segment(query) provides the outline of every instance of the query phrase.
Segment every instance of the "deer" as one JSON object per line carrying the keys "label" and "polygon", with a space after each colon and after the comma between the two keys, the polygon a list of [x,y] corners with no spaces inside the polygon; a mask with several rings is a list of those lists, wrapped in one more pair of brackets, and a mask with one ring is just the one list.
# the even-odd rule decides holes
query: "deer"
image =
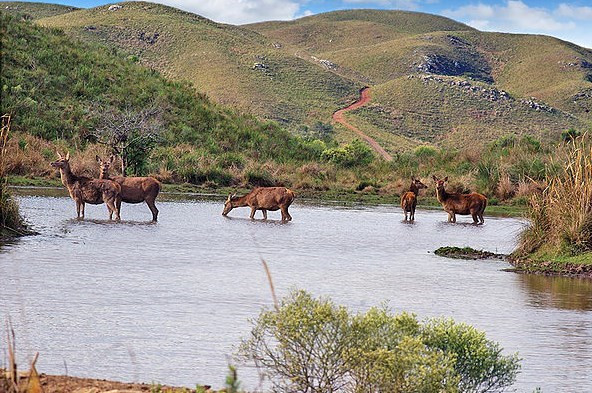
{"label": "deer", "polygon": [[77,218],[84,219],[85,209],[85,203],[98,205],[104,203],[106,204],[109,211],[109,218],[111,221],[114,213],[115,213],[116,220],[120,221],[120,212],[119,207],[121,199],[121,189],[120,185],[110,180],[98,179],[75,175],[71,170],[69,161],[71,156],[68,151],[64,157],[57,151],[58,160],[50,163],[51,166],[60,170],[61,181],[68,190],[71,198],[76,202]]}
{"label": "deer", "polygon": [[120,176],[110,177],[109,172],[110,168],[115,158],[112,154],[108,160],[103,160],[96,154],[96,159],[99,164],[100,170],[100,174],[99,179],[109,179],[119,184],[121,188],[121,198],[119,202],[119,209],[121,205],[121,201],[132,204],[146,202],[152,214],[153,222],[157,221],[159,211],[155,205],[155,201],[161,189],[161,185],[159,181],[152,177],[126,177]]}
{"label": "deer", "polygon": [[449,193],[445,190],[445,186],[448,181],[447,175],[443,180],[433,175],[433,179],[435,183],[437,199],[442,205],[444,209],[448,214],[448,222],[456,223],[456,214],[463,215],[471,215],[473,219],[473,224],[480,225],[484,223],[483,214],[487,205],[487,199],[484,195],[474,192],[469,194],[453,193]]}
{"label": "deer", "polygon": [[405,221],[409,220],[408,219],[408,213],[410,213],[409,218],[410,221],[414,221],[415,212],[417,203],[417,197],[419,194],[420,189],[425,189],[428,187],[418,179],[412,177],[410,186],[408,191],[402,194],[401,199],[401,206],[404,212],[405,216]]}
{"label": "deer", "polygon": [[292,216],[288,213],[288,208],[294,200],[295,196],[294,192],[287,188],[283,187],[257,187],[246,195],[239,197],[229,194],[227,199],[226,199],[222,215],[226,217],[233,208],[249,206],[251,209],[250,219],[254,219],[257,209],[262,211],[264,220],[267,220],[267,211],[274,211],[281,210],[281,221],[292,221]]}

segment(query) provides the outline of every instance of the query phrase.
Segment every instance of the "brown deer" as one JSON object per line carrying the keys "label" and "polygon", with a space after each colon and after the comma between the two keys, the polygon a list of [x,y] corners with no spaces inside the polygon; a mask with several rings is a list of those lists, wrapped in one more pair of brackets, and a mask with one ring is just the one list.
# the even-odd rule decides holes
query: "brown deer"
{"label": "brown deer", "polygon": [[84,219],[85,203],[94,204],[100,204],[105,203],[109,211],[109,220],[115,211],[116,220],[120,220],[120,209],[119,211],[121,187],[113,181],[100,179],[94,179],[82,176],[78,176],[72,173],[69,162],[70,156],[69,151],[64,158],[58,151],[58,159],[50,164],[53,168],[59,168],[62,182],[68,190],[71,197],[76,203],[77,217]]}
{"label": "brown deer", "polygon": [[121,176],[109,177],[109,169],[113,162],[115,157],[111,156],[108,160],[102,160],[97,154],[96,158],[100,167],[100,179],[108,179],[118,183],[121,187],[121,199],[118,208],[121,206],[121,201],[128,203],[135,204],[145,202],[148,206],[152,213],[153,221],[157,221],[159,211],[155,205],[155,200],[161,189],[160,182],[152,177],[125,177]]}
{"label": "brown deer", "polygon": [[256,210],[261,210],[263,214],[264,219],[267,219],[267,211],[274,211],[281,210],[282,217],[282,221],[291,221],[292,218],[288,211],[288,208],[294,200],[295,196],[294,192],[284,187],[257,187],[245,196],[239,197],[229,195],[225,203],[222,215],[225,216],[234,208],[239,207],[249,206],[251,209],[250,219],[254,219]]}
{"label": "brown deer", "polygon": [[404,212],[405,216],[405,221],[408,221],[408,212],[410,213],[409,220],[414,221],[414,217],[417,203],[417,197],[419,194],[420,189],[424,189],[428,187],[418,179],[412,178],[411,184],[408,191],[402,194],[401,199],[401,206]]}
{"label": "brown deer", "polygon": [[442,180],[433,175],[433,180],[435,181],[437,198],[448,214],[448,221],[454,223],[456,222],[456,214],[463,215],[471,215],[473,219],[473,224],[483,224],[484,222],[483,214],[487,204],[487,199],[484,195],[477,193],[466,194],[454,193],[450,193],[446,192],[445,187],[448,177],[446,177]]}

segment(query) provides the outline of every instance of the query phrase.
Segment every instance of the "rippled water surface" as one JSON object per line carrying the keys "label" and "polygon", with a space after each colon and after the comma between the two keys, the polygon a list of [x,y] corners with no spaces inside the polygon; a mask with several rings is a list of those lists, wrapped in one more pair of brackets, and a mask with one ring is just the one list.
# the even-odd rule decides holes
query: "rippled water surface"
{"label": "rippled water surface", "polygon": [[[191,386],[198,382],[221,386],[226,372],[227,356],[249,331],[248,319],[256,316],[261,308],[272,303],[260,256],[268,262],[279,295],[300,287],[316,295],[330,295],[335,301],[361,311],[387,300],[394,311],[410,310],[422,317],[446,315],[485,330],[489,338],[499,341],[507,352],[519,351],[524,365],[515,388],[522,392],[530,392],[539,385],[546,392],[592,392],[592,282],[585,280],[522,275],[501,271],[510,265],[500,261],[465,261],[437,257],[430,252],[443,245],[471,246],[501,253],[510,252],[524,223],[516,219],[486,218],[485,226],[473,227],[465,217],[459,225],[445,223],[446,215],[440,211],[417,211],[415,224],[403,224],[401,210],[395,207],[345,208],[296,204],[290,209],[294,220],[286,225],[278,222],[280,212],[270,212],[271,221],[248,221],[248,209],[237,209],[224,219],[221,201],[160,201],[160,220],[157,225],[146,222],[151,216],[145,205],[123,205],[123,223],[107,222],[106,207],[87,206],[87,221],[76,221],[74,203],[66,197],[19,197],[22,212],[40,233],[0,247],[0,319],[10,315],[17,333],[21,363],[29,354],[40,351],[39,368],[44,372],[82,376],[123,380],[154,381]],[[240,368],[239,377],[247,387],[255,385],[255,371]]]}

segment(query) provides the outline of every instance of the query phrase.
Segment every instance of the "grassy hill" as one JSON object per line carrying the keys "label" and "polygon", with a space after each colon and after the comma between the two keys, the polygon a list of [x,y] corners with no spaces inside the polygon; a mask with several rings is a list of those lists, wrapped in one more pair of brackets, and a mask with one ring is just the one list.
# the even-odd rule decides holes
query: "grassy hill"
{"label": "grassy hill", "polygon": [[75,7],[56,4],[29,2],[6,2],[4,1],[0,3],[0,11],[4,12],[11,15],[18,15],[24,19],[33,20],[67,13],[80,9]]}
{"label": "grassy hill", "polygon": [[357,83],[344,78],[317,65],[301,59],[275,45],[273,41],[255,32],[241,27],[219,24],[199,16],[161,5],[139,2],[125,2],[120,9],[109,11],[107,6],[84,10],[42,19],[40,23],[45,26],[63,28],[68,34],[89,42],[98,42],[116,46],[144,65],[162,72],[169,77],[192,82],[195,87],[216,101],[290,125],[327,120],[336,107],[353,98],[361,86]]}
{"label": "grassy hill", "polygon": [[95,169],[94,152],[107,150],[92,144],[95,140],[90,131],[100,124],[106,110],[139,111],[151,105],[162,109],[162,129],[155,152],[144,171],[166,171],[178,180],[201,182],[208,180],[228,185],[233,179],[229,168],[234,168],[237,180],[250,169],[252,178],[260,165],[269,160],[277,163],[317,161],[321,153],[317,147],[291,135],[287,130],[212,102],[204,95],[197,92],[187,83],[169,81],[156,72],[140,66],[110,49],[94,44],[85,44],[69,37],[59,30],[48,29],[0,12],[2,30],[3,66],[0,76],[1,96],[0,112],[12,115],[12,137],[9,141],[9,153],[7,157],[7,173],[25,175],[50,173],[48,162],[55,157],[55,150],[68,148],[82,153],[88,151],[88,166]]}
{"label": "grassy hill", "polygon": [[[328,123],[332,112],[354,99],[359,88],[364,85],[372,86],[373,104],[347,115],[351,122],[379,141],[392,153],[425,143],[461,145],[490,141],[507,134],[526,134],[554,138],[566,128],[586,129],[592,121],[592,51],[547,36],[485,33],[444,17],[414,12],[367,10],[336,11],[285,22],[267,22],[241,26],[218,24],[199,16],[164,6],[141,2],[125,2],[117,11],[109,11],[106,6],[43,18],[38,22],[46,26],[62,28],[69,34],[89,42],[98,42],[117,47],[144,65],[156,69],[173,78],[191,81],[196,88],[215,100],[281,123],[293,129],[320,121]],[[354,135],[341,126],[336,126],[339,141],[348,142]]]}

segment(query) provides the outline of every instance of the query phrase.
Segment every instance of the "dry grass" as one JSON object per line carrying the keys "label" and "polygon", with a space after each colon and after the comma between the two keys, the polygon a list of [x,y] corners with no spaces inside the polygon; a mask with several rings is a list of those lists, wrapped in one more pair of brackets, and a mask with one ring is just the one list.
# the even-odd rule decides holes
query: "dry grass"
{"label": "dry grass", "polygon": [[567,148],[565,164],[564,168],[560,174],[547,179],[548,185],[541,194],[536,194],[531,197],[531,205],[529,213],[531,222],[531,226],[524,232],[519,249],[519,254],[529,254],[544,248],[549,251],[571,255],[576,255],[592,250],[592,146],[585,142],[585,138],[579,138]]}
{"label": "dry grass", "polygon": [[516,191],[516,187],[511,180],[509,174],[505,174],[500,177],[500,179],[496,188],[496,196],[501,200],[507,200],[511,198],[515,195]]}

